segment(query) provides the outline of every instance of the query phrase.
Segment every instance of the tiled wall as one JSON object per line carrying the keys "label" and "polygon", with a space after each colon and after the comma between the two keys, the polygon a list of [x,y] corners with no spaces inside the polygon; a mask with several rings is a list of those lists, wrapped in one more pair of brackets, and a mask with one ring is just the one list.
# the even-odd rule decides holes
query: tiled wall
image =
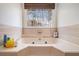
{"label": "tiled wall", "polygon": [[75,25],[64,27],[59,28],[59,38],[64,39],[62,40],[67,40],[67,41],[75,43],[79,45],[79,24]]}
{"label": "tiled wall", "polygon": [[[55,28],[24,28],[23,31],[23,35],[26,37],[39,37],[37,38],[44,37],[53,37],[54,33],[56,30]],[[39,34],[39,32],[40,32],[40,33]]]}
{"label": "tiled wall", "polygon": [[5,33],[6,35],[7,33],[7,37],[8,36],[15,39],[16,41],[16,39],[20,39],[21,35],[21,28],[15,27],[4,25],[0,25],[0,31],[2,34],[3,37]]}

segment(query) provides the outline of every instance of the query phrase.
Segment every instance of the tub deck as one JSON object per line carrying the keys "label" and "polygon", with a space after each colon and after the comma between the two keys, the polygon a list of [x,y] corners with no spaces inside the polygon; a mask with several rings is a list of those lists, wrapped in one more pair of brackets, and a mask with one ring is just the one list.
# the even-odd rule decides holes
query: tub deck
{"label": "tub deck", "polygon": [[0,55],[10,55],[15,56],[13,55],[22,56],[34,56],[32,55],[41,56],[61,56],[74,55],[74,56],[77,55],[79,56],[79,46],[75,44],[69,42],[61,39],[56,39],[56,42],[55,42],[51,44],[29,44],[21,43],[23,42],[18,43],[18,46],[13,48],[0,48]]}

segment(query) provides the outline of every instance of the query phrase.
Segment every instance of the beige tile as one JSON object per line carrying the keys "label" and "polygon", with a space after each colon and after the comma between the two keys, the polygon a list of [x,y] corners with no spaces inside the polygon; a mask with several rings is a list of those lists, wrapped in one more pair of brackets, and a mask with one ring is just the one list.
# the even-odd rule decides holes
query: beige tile
{"label": "beige tile", "polygon": [[64,27],[59,28],[59,36],[60,38],[74,43],[79,45],[79,24],[78,24],[76,25],[75,25]]}
{"label": "beige tile", "polygon": [[23,33],[24,31],[23,36],[24,37],[52,37],[53,36],[53,32],[57,29],[53,28],[49,29],[50,28],[24,28],[23,31],[24,29]]}

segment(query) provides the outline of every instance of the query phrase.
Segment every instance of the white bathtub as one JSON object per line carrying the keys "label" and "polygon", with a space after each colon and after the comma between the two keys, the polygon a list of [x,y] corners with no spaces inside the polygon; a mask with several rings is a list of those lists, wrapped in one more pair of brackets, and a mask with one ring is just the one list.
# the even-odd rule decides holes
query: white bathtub
{"label": "white bathtub", "polygon": [[[48,55],[46,56],[59,55],[64,55],[61,51],[53,47],[53,44],[56,43],[57,39],[55,38],[40,38],[42,39],[38,38],[23,38],[22,41],[24,43],[29,46],[18,54],[21,55],[28,55],[32,56],[30,55],[34,56],[32,55],[39,56],[45,56]],[[23,51],[24,51],[24,52],[23,53]],[[27,53],[26,54],[26,52],[27,52]]]}

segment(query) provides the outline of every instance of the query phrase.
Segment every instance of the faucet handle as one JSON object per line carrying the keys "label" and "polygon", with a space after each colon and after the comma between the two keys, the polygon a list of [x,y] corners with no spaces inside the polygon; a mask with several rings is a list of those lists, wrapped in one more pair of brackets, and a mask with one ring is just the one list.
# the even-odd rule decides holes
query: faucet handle
{"label": "faucet handle", "polygon": [[35,44],[34,40],[32,43],[33,44]]}
{"label": "faucet handle", "polygon": [[45,41],[45,44],[47,44],[47,41]]}

